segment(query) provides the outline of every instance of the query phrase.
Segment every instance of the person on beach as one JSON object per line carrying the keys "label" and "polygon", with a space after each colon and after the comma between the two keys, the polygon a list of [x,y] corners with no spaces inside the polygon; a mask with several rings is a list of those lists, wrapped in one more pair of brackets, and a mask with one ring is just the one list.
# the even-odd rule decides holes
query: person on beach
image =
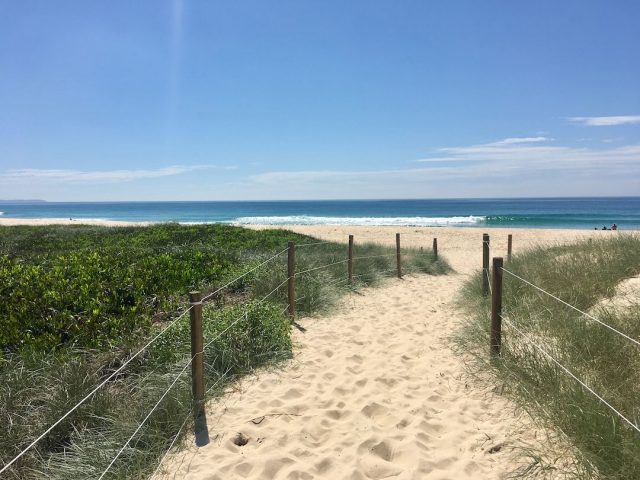
{"label": "person on beach", "polygon": [[611,230],[617,230],[617,226],[615,223],[611,226]]}

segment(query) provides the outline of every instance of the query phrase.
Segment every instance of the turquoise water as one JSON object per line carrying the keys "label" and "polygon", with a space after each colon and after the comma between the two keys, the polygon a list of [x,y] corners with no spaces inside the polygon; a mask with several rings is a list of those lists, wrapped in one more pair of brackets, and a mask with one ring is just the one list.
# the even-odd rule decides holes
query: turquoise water
{"label": "turquoise water", "polygon": [[0,218],[60,218],[195,223],[275,224],[396,225],[418,226],[529,227],[592,229],[615,223],[622,229],[640,229],[640,197],[618,198],[559,198],[537,199],[470,199],[448,200],[373,200],[222,202],[148,202],[86,203],[0,203]]}

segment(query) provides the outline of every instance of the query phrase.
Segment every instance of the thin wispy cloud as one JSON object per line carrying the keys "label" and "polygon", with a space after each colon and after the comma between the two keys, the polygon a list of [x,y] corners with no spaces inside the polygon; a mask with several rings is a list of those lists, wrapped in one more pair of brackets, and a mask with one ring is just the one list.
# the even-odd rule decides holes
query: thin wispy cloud
{"label": "thin wispy cloud", "polygon": [[144,179],[150,179],[178,175],[197,170],[216,168],[215,166],[205,165],[188,166],[180,165],[176,165],[157,169],[127,169],[92,171],[88,171],[67,169],[38,169],[34,168],[14,169],[8,170],[0,174],[0,178],[11,179],[17,180],[18,179],[39,180],[60,183],[100,183],[129,182]]}
{"label": "thin wispy cloud", "polygon": [[421,159],[419,167],[370,170],[311,170],[266,172],[249,178],[250,184],[261,187],[277,187],[282,190],[295,191],[317,194],[329,190],[336,195],[356,194],[366,198],[378,198],[381,192],[394,192],[391,196],[411,192],[417,195],[429,196],[433,192],[456,191],[467,185],[501,185],[501,188],[513,188],[516,195],[535,195],[537,188],[529,186],[530,191],[522,190],[519,186],[535,183],[559,191],[566,192],[568,186],[573,187],[577,181],[588,182],[588,186],[598,185],[603,178],[631,179],[640,177],[640,145],[630,145],[597,149],[554,145],[547,137],[527,137],[516,139],[507,139],[489,143],[457,147],[438,148],[434,157]]}
{"label": "thin wispy cloud", "polygon": [[508,138],[487,144],[485,145],[494,146],[510,145],[521,144],[534,143],[543,142],[551,140],[550,138],[543,136],[537,136],[535,137],[518,137]]}
{"label": "thin wispy cloud", "polygon": [[439,149],[438,154],[447,153],[449,159],[463,161],[472,161],[483,162],[485,168],[499,169],[508,167],[524,170],[533,170],[544,167],[552,168],[560,171],[564,169],[606,169],[616,165],[640,166],[640,145],[628,145],[620,147],[598,149],[583,147],[573,147],[550,144],[501,144],[490,143],[460,147],[448,147]]}
{"label": "thin wispy cloud", "polygon": [[542,153],[552,151],[561,147],[555,147],[547,145],[541,146],[540,143],[551,141],[546,137],[523,137],[519,138],[509,138],[493,142],[462,147],[444,147],[437,150],[438,155],[434,157],[427,157],[415,161],[421,163],[432,162],[435,158],[438,162],[465,161],[473,161],[504,158],[516,154],[520,154],[524,152],[530,153]]}
{"label": "thin wispy cloud", "polygon": [[640,115],[626,115],[624,116],[608,116],[586,117],[569,117],[568,120],[573,123],[589,126],[612,126],[630,124],[640,124]]}

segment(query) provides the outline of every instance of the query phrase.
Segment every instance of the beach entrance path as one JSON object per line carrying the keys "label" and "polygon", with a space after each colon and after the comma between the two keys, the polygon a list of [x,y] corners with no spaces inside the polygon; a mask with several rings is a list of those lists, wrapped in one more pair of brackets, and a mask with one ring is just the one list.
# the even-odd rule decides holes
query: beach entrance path
{"label": "beach entrance path", "polygon": [[316,478],[379,479],[384,478],[413,479],[468,479],[500,478],[513,467],[511,449],[519,424],[507,402],[490,391],[477,390],[465,379],[462,361],[451,352],[448,336],[460,319],[451,305],[452,294],[466,278],[459,274],[439,277],[419,276],[390,281],[383,287],[349,295],[337,314],[322,318],[302,320],[306,332],[295,332],[295,358],[279,372],[263,372],[243,382],[237,390],[207,406],[211,443],[207,446],[176,454],[166,463],[170,478],[217,479],[243,478],[256,479],[307,479]]}
{"label": "beach entrance path", "polygon": [[[211,444],[198,449],[193,447],[170,456],[165,461],[166,478],[213,479],[475,479],[502,479],[517,467],[518,446],[543,442],[546,434],[532,427],[529,419],[490,387],[480,387],[465,375],[464,359],[453,352],[450,337],[464,319],[454,304],[457,293],[470,274],[482,265],[482,231],[478,229],[450,228],[421,229],[388,227],[356,227],[306,226],[292,229],[327,240],[342,241],[353,232],[357,241],[370,241],[392,245],[399,230],[405,246],[430,246],[431,238],[438,236],[440,251],[457,272],[444,276],[421,275],[389,280],[384,286],[348,295],[334,315],[300,320],[305,332],[294,330],[294,358],[282,370],[263,372],[244,380],[234,391],[207,405]],[[601,233],[564,230],[491,229],[491,255],[506,255],[507,233],[514,233],[515,251],[537,244],[561,243]]]}

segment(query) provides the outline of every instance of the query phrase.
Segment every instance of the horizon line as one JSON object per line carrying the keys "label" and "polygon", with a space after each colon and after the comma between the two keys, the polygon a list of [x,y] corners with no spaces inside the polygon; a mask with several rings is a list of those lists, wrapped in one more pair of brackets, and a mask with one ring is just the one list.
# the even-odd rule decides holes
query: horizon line
{"label": "horizon line", "polygon": [[537,200],[572,199],[611,199],[640,198],[640,194],[635,195],[620,195],[616,196],[606,195],[578,196],[541,196],[533,197],[529,196],[519,197],[515,196],[495,197],[444,197],[384,198],[342,198],[320,199],[253,199],[231,200],[55,200],[33,199],[4,199],[0,200],[0,204],[5,204],[18,203],[22,204],[59,203],[92,203],[96,204],[105,203],[217,203],[282,202],[329,202],[352,201],[356,202],[385,201],[426,201],[449,200]]}

